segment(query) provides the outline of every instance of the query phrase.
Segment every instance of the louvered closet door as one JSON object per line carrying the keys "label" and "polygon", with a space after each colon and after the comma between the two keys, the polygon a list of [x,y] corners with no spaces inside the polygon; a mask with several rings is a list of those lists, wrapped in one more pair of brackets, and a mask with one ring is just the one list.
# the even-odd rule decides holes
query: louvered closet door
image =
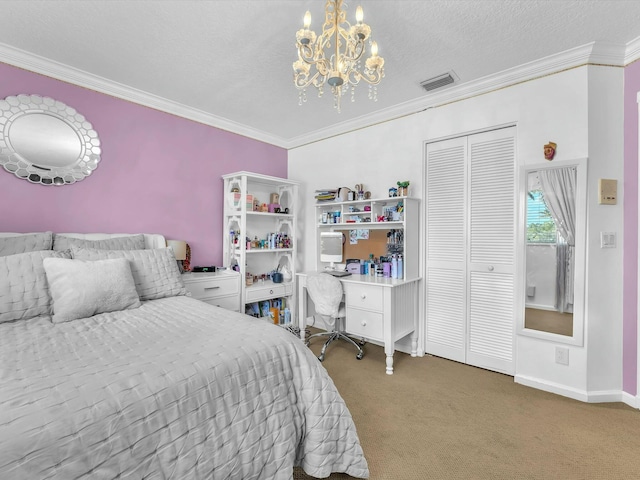
{"label": "louvered closet door", "polygon": [[470,240],[469,257],[469,283],[468,322],[467,363],[477,366],[509,374],[514,374],[513,352],[514,348],[515,296],[515,231],[516,227],[515,204],[515,127],[474,135],[468,137],[469,170],[469,236]]}
{"label": "louvered closet door", "polygon": [[426,255],[427,259],[426,280],[426,352],[465,363],[467,330],[466,321],[467,312],[466,281],[467,246],[466,241],[466,190],[465,179],[467,143],[467,138],[458,138],[427,145],[426,156]]}

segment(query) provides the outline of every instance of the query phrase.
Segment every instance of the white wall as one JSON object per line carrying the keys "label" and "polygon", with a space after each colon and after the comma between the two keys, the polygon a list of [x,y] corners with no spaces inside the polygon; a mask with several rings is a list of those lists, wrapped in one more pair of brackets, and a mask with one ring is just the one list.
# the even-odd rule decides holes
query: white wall
{"label": "white wall", "polygon": [[[588,390],[592,396],[599,395],[606,401],[608,392],[622,390],[622,282],[623,194],[622,190],[624,166],[623,137],[624,120],[623,88],[624,72],[622,68],[590,67],[589,72],[589,197],[588,201],[589,219],[587,256],[590,273],[587,300],[587,342],[589,354],[588,363]],[[613,206],[597,204],[598,178],[618,179],[618,204]],[[600,249],[600,232],[617,232],[618,246],[613,249]]]}
{"label": "white wall", "polygon": [[[548,165],[543,156],[543,145],[550,141],[558,144],[555,162],[589,157],[589,242],[587,280],[589,295],[595,295],[588,303],[588,328],[604,338],[593,339],[587,334],[584,346],[570,346],[570,366],[555,364],[555,342],[521,335],[516,337],[516,376],[520,381],[581,399],[590,386],[601,390],[620,388],[621,356],[621,268],[614,272],[614,268],[619,267],[620,249],[606,252],[595,248],[595,228],[622,232],[621,205],[605,211],[592,205],[597,177],[621,179],[622,163],[622,106],[621,89],[622,69],[584,66],[475,97],[294,149],[289,151],[289,178],[302,182],[303,211],[302,224],[304,243],[300,257],[304,268],[313,268],[315,260],[314,221],[314,189],[362,184],[375,196],[386,196],[387,189],[398,180],[411,180],[411,195],[423,198],[423,154],[425,142],[510,124],[517,126],[517,158],[521,168]],[[618,302],[615,308],[610,300],[604,308],[598,302],[609,297]],[[421,319],[420,343],[424,345],[424,319]],[[523,259],[519,268],[524,292]],[[380,94],[384,96],[384,87],[380,86]],[[588,364],[587,349],[592,359]],[[594,371],[587,375],[587,366]],[[590,135],[598,139],[590,142]],[[620,120],[611,120],[617,114]]]}

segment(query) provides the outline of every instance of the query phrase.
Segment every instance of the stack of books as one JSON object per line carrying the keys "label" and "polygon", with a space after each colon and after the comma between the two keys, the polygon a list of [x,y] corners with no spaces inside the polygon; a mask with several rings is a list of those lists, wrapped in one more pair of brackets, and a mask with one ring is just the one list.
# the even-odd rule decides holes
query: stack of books
{"label": "stack of books", "polygon": [[334,201],[336,197],[337,191],[337,189],[326,189],[322,190],[316,190],[316,194],[315,197],[317,202],[332,201]]}

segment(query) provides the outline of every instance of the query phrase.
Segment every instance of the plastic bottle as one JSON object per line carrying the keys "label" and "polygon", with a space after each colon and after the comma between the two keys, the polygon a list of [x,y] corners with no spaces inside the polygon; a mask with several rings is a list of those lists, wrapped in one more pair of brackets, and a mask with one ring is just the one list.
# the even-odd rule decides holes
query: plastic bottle
{"label": "plastic bottle", "polygon": [[391,269],[391,278],[396,279],[398,278],[398,262],[396,254],[392,254]]}
{"label": "plastic bottle", "polygon": [[400,254],[398,254],[397,265],[397,278],[398,278],[402,279],[404,274],[403,273],[403,262],[402,255]]}

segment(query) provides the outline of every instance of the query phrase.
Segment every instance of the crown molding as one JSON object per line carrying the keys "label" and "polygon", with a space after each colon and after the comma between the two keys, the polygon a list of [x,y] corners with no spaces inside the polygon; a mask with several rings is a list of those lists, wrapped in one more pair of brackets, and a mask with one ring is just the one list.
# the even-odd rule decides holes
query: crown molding
{"label": "crown molding", "polygon": [[285,140],[247,126],[161,97],[69,66],[4,44],[0,43],[0,61],[21,68],[79,86],[161,111],[236,134],[247,137],[280,147],[285,148]]}
{"label": "crown molding", "polygon": [[591,54],[589,56],[587,63],[591,64],[624,67],[625,65],[625,58],[626,44],[616,44],[605,42],[595,42],[591,44],[592,48]]}
{"label": "crown molding", "polygon": [[609,65],[621,67],[625,65],[625,45],[592,42],[578,47],[487,76],[473,81],[451,86],[441,91],[429,94],[422,98],[396,105],[386,109],[323,129],[304,136],[297,137],[291,140],[289,149],[296,147],[394,119],[418,113],[428,109],[477,96],[538,78],[589,64]]}
{"label": "crown molding", "polygon": [[581,46],[462,84],[455,84],[440,91],[428,94],[421,98],[403,103],[327,127],[299,137],[284,139],[230,120],[127,86],[4,44],[0,44],[0,61],[76,85],[132,102],[286,149],[292,149],[349,132],[421,112],[428,109],[480,95],[573,68],[590,64],[617,66],[622,67],[640,58],[640,37],[625,45],[595,42]]}
{"label": "crown molding", "polygon": [[626,44],[625,59],[625,65],[632,63],[640,59],[640,37],[639,37]]}

